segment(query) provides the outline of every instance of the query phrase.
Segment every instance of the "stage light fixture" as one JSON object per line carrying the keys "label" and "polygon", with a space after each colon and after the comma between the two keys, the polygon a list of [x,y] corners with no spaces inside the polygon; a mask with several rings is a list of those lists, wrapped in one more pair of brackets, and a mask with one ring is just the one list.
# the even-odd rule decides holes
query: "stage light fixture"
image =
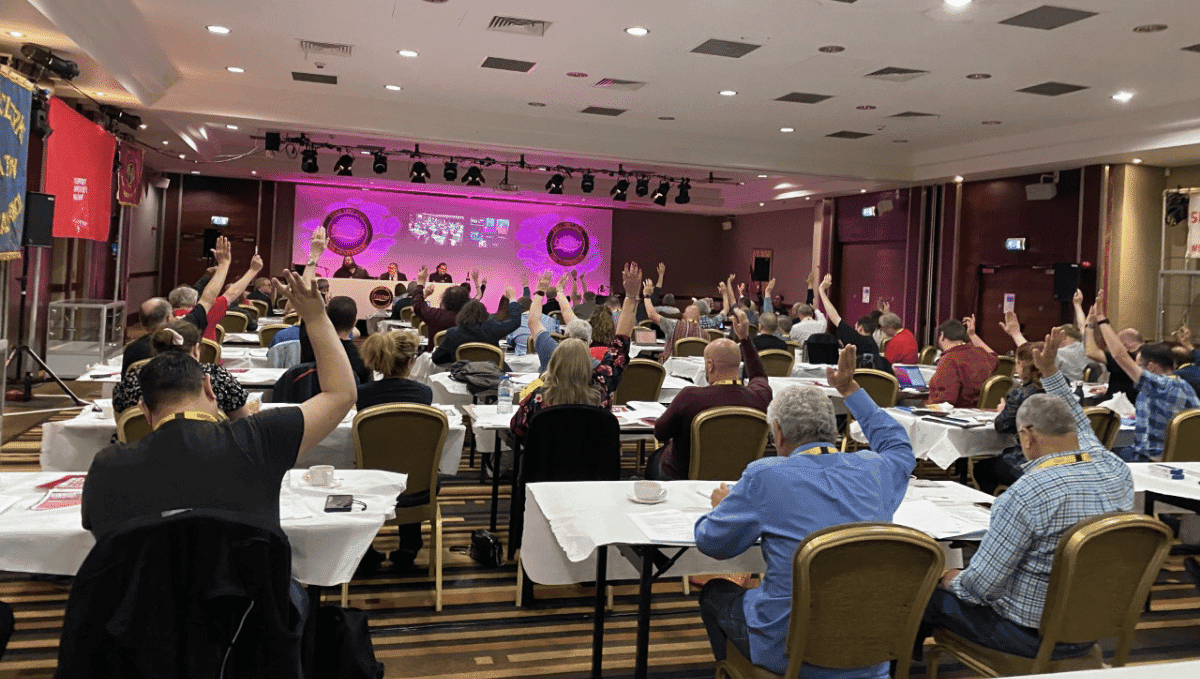
{"label": "stage light fixture", "polygon": [[[80,70],[77,63],[57,56],[51,49],[34,43],[27,43],[21,46],[21,52],[29,61],[45,70],[49,71],[62,80],[70,81],[80,75]],[[40,73],[32,79],[37,80],[41,78]]]}
{"label": "stage light fixture", "polygon": [[426,179],[430,177],[431,175],[425,163],[418,160],[413,163],[410,170],[410,181],[417,183],[426,183]]}
{"label": "stage light fixture", "polygon": [[678,193],[675,199],[676,204],[686,204],[690,202],[690,180],[686,178],[680,180],[678,187]]}
{"label": "stage light fixture", "polygon": [[456,180],[457,176],[457,164],[452,161],[444,163],[443,176],[444,180],[451,182]]}
{"label": "stage light fixture", "polygon": [[372,154],[373,158],[373,166],[372,168],[375,174],[383,174],[387,172],[388,168],[388,157],[381,151],[376,151]]}
{"label": "stage light fixture", "polygon": [[564,189],[563,185],[565,179],[563,175],[556,173],[550,177],[545,186],[549,194],[558,195],[562,194]]}
{"label": "stage light fixture", "polygon": [[354,158],[348,154],[342,154],[335,163],[334,170],[335,175],[340,176],[352,176],[352,166],[354,162]]}
{"label": "stage light fixture", "polygon": [[636,179],[635,192],[638,197],[645,197],[649,192],[649,179],[645,177],[640,177]]}
{"label": "stage light fixture", "polygon": [[594,184],[595,184],[593,175],[589,173],[586,173],[582,176],[580,188],[585,193],[591,193],[594,189]]}
{"label": "stage light fixture", "polygon": [[468,186],[480,186],[486,181],[479,167],[477,166],[472,166],[465,172],[461,182],[465,183]]}
{"label": "stage light fixture", "polygon": [[667,201],[667,196],[670,190],[670,182],[665,180],[660,182],[652,197],[653,202],[661,206],[665,206]]}
{"label": "stage light fixture", "polygon": [[621,177],[610,190],[610,194],[613,200],[623,202],[627,200],[627,191],[629,187],[629,182],[626,178]]}
{"label": "stage light fixture", "polygon": [[301,155],[302,159],[301,166],[302,171],[306,173],[317,173],[319,169],[317,161],[317,150],[310,148],[304,150]]}

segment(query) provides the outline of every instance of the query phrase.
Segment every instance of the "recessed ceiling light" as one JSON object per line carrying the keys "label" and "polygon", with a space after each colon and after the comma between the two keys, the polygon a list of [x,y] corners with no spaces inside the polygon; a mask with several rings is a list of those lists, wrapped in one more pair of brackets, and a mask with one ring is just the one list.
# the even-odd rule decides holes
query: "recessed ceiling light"
{"label": "recessed ceiling light", "polygon": [[232,73],[244,73],[245,69],[240,67],[232,66],[228,66],[230,67],[226,67],[226,70]]}
{"label": "recessed ceiling light", "polygon": [[811,198],[811,196],[804,196],[805,200],[810,200]]}
{"label": "recessed ceiling light", "polygon": [[860,105],[856,107],[859,110],[875,110],[877,106],[871,105]]}
{"label": "recessed ceiling light", "polygon": [[185,159],[186,155],[181,153],[178,157],[181,159]]}
{"label": "recessed ceiling light", "polygon": [[846,49],[844,47],[836,45],[831,45],[827,46],[823,46],[818,49],[819,52],[826,53],[839,53],[844,51]]}
{"label": "recessed ceiling light", "polygon": [[251,173],[252,175],[256,175],[258,174],[256,170],[252,170]]}
{"label": "recessed ceiling light", "polygon": [[978,80],[983,80],[992,78],[991,74],[985,73],[974,73],[966,75],[967,79]]}
{"label": "recessed ceiling light", "polygon": [[12,37],[20,38],[25,36],[22,32],[13,30],[15,31],[8,31],[7,34]]}
{"label": "recessed ceiling light", "polygon": [[737,92],[733,90],[723,90],[718,93],[723,96],[736,96]]}
{"label": "recessed ceiling light", "polygon": [[964,177],[960,175],[956,175],[954,178],[954,182],[958,183],[962,183],[964,181]]}
{"label": "recessed ceiling light", "polygon": [[760,202],[757,204],[761,207],[765,206],[765,204],[764,202]]}
{"label": "recessed ceiling light", "polygon": [[588,74],[584,72],[572,71],[565,74],[569,77],[576,78],[584,78],[588,77]]}
{"label": "recessed ceiling light", "polygon": [[660,116],[659,115],[658,120],[667,121],[671,121],[675,120],[675,116]]}
{"label": "recessed ceiling light", "polygon": [[389,85],[385,85],[385,89],[392,91],[398,91],[402,90],[402,86],[391,84],[387,84]]}
{"label": "recessed ceiling light", "polygon": [[198,175],[201,173],[198,171],[194,170],[190,172],[194,175]]}
{"label": "recessed ceiling light", "polygon": [[795,184],[787,182],[778,184],[773,188],[776,190],[780,190],[790,188],[794,188]]}
{"label": "recessed ceiling light", "polygon": [[996,120],[985,120],[987,121],[982,121],[982,123],[980,124],[987,125],[998,125],[1002,124],[1002,121]]}
{"label": "recessed ceiling light", "polygon": [[138,126],[138,129],[144,130],[148,128],[148,125],[144,123],[143,123]]}
{"label": "recessed ceiling light", "polygon": [[361,155],[371,155],[371,153],[370,151],[362,150],[360,152]]}
{"label": "recessed ceiling light", "polygon": [[94,95],[98,97],[102,97],[106,95],[104,94],[106,93],[97,91],[93,93],[95,94]]}
{"label": "recessed ceiling light", "polygon": [[1165,30],[1169,27],[1164,24],[1147,24],[1138,26],[1133,29],[1133,32],[1138,33],[1147,33],[1160,32]]}
{"label": "recessed ceiling light", "polygon": [[649,32],[649,30],[643,27],[639,26],[633,26],[625,29],[626,33],[633,36],[640,37],[647,35]]}
{"label": "recessed ceiling light", "polygon": [[415,58],[419,56],[419,52],[412,50],[406,49],[402,49],[397,52],[399,56],[407,58]]}
{"label": "recessed ceiling light", "polygon": [[795,131],[794,128],[790,127],[781,127],[779,132],[786,133],[791,133]]}
{"label": "recessed ceiling light", "polygon": [[1132,92],[1121,90],[1112,95],[1112,99],[1121,103],[1126,103],[1132,100],[1134,96]]}
{"label": "recessed ceiling light", "polygon": [[169,141],[168,140],[164,140],[160,143],[165,146],[165,145],[169,145]]}
{"label": "recessed ceiling light", "polygon": [[528,102],[528,105],[532,107],[545,107],[546,105],[545,103],[539,102]]}
{"label": "recessed ceiling light", "polygon": [[760,174],[759,173],[758,178],[766,178],[770,175],[764,174]]}
{"label": "recessed ceiling light", "polygon": [[1133,164],[1140,164],[1144,161],[1143,160],[1139,158],[1133,158],[1132,161]]}
{"label": "recessed ceiling light", "polygon": [[945,4],[951,7],[957,8],[961,8],[966,6],[970,4],[972,0],[944,0]]}
{"label": "recessed ceiling light", "polygon": [[863,188],[864,189],[860,189],[860,193],[866,193],[867,191],[867,189]]}
{"label": "recessed ceiling light", "polygon": [[210,25],[206,27],[209,32],[216,34],[224,35],[230,33],[230,29],[226,27],[217,25]]}
{"label": "recessed ceiling light", "polygon": [[230,130],[238,130],[239,126],[232,124],[228,124],[227,123],[226,128]]}

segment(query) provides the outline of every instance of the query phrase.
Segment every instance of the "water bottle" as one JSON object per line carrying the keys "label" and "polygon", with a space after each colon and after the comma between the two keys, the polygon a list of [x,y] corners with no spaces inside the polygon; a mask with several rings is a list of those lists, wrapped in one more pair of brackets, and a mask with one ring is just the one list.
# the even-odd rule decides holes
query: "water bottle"
{"label": "water bottle", "polygon": [[511,381],[508,376],[504,376],[499,385],[498,390],[497,413],[506,414],[512,412],[512,401],[513,397]]}

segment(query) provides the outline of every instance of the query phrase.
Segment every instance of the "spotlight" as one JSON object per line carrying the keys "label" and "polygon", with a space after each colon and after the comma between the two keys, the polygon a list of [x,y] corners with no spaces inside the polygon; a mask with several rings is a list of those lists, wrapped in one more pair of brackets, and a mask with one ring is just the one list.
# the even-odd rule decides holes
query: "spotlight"
{"label": "spotlight", "polygon": [[417,183],[426,183],[426,179],[430,177],[431,175],[425,163],[418,160],[413,163],[410,170],[410,181]]}
{"label": "spotlight", "polygon": [[622,176],[615,184],[610,191],[613,200],[625,202],[627,198],[627,191],[629,187],[629,181]]}
{"label": "spotlight", "polygon": [[661,206],[665,206],[667,201],[667,195],[670,189],[670,182],[665,180],[660,182],[652,197],[653,202]]}
{"label": "spotlight", "polygon": [[545,187],[550,194],[558,195],[563,193],[564,175],[556,173],[546,183]]}
{"label": "spotlight", "polygon": [[639,177],[636,181],[636,185],[635,192],[638,197],[645,197],[649,192],[649,179],[645,177]]}
{"label": "spotlight", "polygon": [[586,173],[582,176],[580,188],[585,193],[591,193],[594,189],[594,179],[593,175],[589,173]]}
{"label": "spotlight", "polygon": [[372,168],[375,174],[383,174],[387,172],[388,168],[388,157],[381,151],[375,151],[373,154],[373,166]]}
{"label": "spotlight", "polygon": [[465,173],[461,181],[468,186],[480,186],[486,181],[479,167],[477,166],[471,166]]}
{"label": "spotlight", "polygon": [[354,162],[354,158],[348,154],[342,154],[335,163],[334,170],[335,175],[340,176],[352,176],[352,166]]}
{"label": "spotlight", "polygon": [[686,178],[680,180],[678,187],[678,194],[675,199],[676,204],[686,204],[690,202],[690,180]]}
{"label": "spotlight", "polygon": [[444,163],[443,176],[444,180],[451,182],[456,180],[457,176],[457,164],[452,161]]}
{"label": "spotlight", "polygon": [[317,160],[317,150],[312,148],[304,150],[301,155],[302,157],[301,168],[304,173],[317,173],[319,170]]}
{"label": "spotlight", "polygon": [[137,130],[142,125],[142,121],[140,117],[122,110],[114,106],[108,105],[100,105],[101,111],[118,123]]}
{"label": "spotlight", "polygon": [[80,71],[77,62],[64,59],[56,55],[49,48],[33,43],[27,43],[21,46],[21,53],[30,61],[66,81],[72,80],[80,75]]}

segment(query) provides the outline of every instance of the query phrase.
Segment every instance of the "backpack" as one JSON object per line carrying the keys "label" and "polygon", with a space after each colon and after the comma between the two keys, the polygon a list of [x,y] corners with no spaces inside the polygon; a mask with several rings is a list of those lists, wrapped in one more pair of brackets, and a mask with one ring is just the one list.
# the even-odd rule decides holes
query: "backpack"
{"label": "backpack", "polygon": [[497,390],[503,374],[495,364],[487,361],[456,361],[447,369],[452,379],[466,384],[469,392],[473,395],[477,395],[483,392]]}
{"label": "backpack", "polygon": [[314,668],[313,676],[325,679],[383,679],[385,666],[376,660],[369,629],[367,614],[359,609],[330,606],[323,606],[317,611]]}

